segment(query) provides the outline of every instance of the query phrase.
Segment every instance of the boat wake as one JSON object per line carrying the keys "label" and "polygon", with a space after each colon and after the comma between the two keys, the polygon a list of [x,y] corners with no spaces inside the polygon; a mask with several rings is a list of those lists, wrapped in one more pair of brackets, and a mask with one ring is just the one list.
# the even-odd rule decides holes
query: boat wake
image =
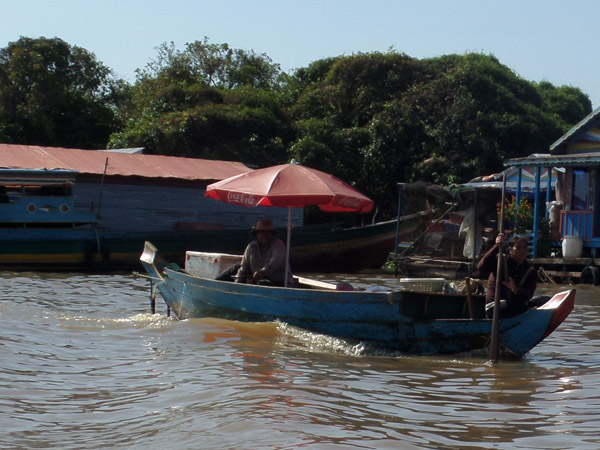
{"label": "boat wake", "polygon": [[275,322],[280,333],[278,343],[286,346],[294,345],[310,352],[323,353],[332,353],[350,356],[363,356],[365,353],[365,347],[362,343],[354,344],[342,339],[301,329],[294,327],[282,322]]}
{"label": "boat wake", "polygon": [[126,317],[118,317],[114,318],[82,316],[66,315],[62,314],[59,319],[61,320],[60,326],[67,328],[90,328],[88,327],[117,328],[123,327],[130,328],[162,328],[173,324],[177,320],[160,314],[141,313]]}

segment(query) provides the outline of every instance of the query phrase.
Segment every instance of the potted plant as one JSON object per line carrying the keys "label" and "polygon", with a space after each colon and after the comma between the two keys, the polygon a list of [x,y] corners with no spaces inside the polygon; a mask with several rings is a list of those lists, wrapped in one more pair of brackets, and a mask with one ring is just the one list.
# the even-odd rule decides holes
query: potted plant
{"label": "potted plant", "polygon": [[533,208],[530,202],[524,197],[521,198],[517,205],[516,196],[513,195],[510,199],[505,199],[505,207],[504,209],[505,217],[509,222],[513,224],[515,233],[519,234],[530,233],[533,226]]}
{"label": "potted plant", "polygon": [[[514,232],[518,234],[530,236],[533,232],[534,208],[531,202],[524,197],[521,198],[517,204],[516,200],[516,196],[513,195],[510,199],[505,200],[505,218],[514,225]],[[537,257],[546,257],[550,255],[552,246],[550,226],[548,220],[544,217],[540,217],[538,223]]]}

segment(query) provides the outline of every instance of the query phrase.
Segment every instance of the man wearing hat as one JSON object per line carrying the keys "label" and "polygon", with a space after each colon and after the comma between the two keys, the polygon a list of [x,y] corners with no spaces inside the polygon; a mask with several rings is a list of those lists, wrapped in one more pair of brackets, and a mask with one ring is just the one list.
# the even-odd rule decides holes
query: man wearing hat
{"label": "man wearing hat", "polygon": [[[240,283],[252,283],[270,285],[284,286],[285,282],[286,256],[286,248],[284,242],[274,236],[276,232],[273,227],[272,221],[268,219],[260,219],[250,232],[256,239],[250,242],[245,250],[240,267],[235,277],[235,282]],[[291,286],[293,282],[292,275],[288,271],[288,286]]]}

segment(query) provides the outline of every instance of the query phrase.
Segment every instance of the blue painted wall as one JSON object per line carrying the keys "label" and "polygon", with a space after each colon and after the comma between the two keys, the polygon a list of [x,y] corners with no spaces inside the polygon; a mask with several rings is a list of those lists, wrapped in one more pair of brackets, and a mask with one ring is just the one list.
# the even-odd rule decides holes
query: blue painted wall
{"label": "blue painted wall", "polygon": [[[100,180],[78,179],[73,189],[76,210],[99,213],[100,221],[99,227],[120,231],[159,231],[176,229],[178,223],[190,223],[221,224],[228,229],[250,229],[259,218],[270,217],[276,227],[287,227],[288,209],[264,207],[250,208],[231,205],[204,197],[205,187],[187,187],[165,184],[160,186],[123,181],[115,182],[104,182],[100,196]],[[303,210],[297,208],[292,211],[293,224],[300,227],[303,223]]]}

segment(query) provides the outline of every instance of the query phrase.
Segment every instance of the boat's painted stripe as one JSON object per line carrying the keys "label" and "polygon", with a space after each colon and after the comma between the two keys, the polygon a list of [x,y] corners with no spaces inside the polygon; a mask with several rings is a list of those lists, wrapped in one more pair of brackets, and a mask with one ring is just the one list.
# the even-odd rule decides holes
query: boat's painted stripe
{"label": "boat's painted stripe", "polygon": [[[20,254],[0,255],[0,263],[18,263],[41,262],[81,262],[84,258],[83,253],[69,253],[67,254]],[[101,261],[101,254],[99,258]]]}

